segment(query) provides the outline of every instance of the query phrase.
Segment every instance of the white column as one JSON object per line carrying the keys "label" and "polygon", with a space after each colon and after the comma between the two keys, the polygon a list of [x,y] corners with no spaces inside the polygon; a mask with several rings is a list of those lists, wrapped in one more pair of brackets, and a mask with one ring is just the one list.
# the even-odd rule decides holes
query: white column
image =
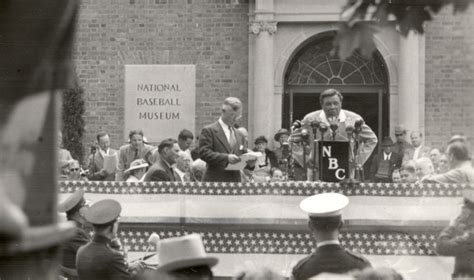
{"label": "white column", "polygon": [[424,72],[425,55],[424,48],[424,37],[411,31],[407,37],[400,36],[399,74],[399,104],[398,108],[399,123],[405,126],[409,132],[414,131],[419,131],[424,132],[424,110],[425,102],[424,98],[425,94],[424,79],[425,81]]}
{"label": "white column", "polygon": [[273,48],[273,35],[276,31],[276,22],[266,21],[253,21],[250,26],[250,32],[255,35],[254,59],[253,64],[254,69],[253,106],[253,119],[249,121],[253,123],[252,131],[250,133],[252,140],[261,135],[265,136],[268,138],[272,137],[274,133],[272,129],[271,123],[275,117],[273,114],[274,85]]}

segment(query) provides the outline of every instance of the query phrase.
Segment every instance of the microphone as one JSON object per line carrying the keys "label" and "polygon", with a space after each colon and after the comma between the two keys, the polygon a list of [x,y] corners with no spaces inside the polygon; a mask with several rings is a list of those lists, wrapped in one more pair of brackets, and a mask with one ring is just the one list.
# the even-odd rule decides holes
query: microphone
{"label": "microphone", "polygon": [[159,235],[157,233],[153,232],[149,237],[147,242],[148,244],[144,256],[139,260],[144,260],[150,248],[150,247],[154,245],[157,249],[159,244],[160,239]]}
{"label": "microphone", "polygon": [[362,129],[362,127],[364,123],[365,122],[361,119],[360,119],[356,121],[355,120],[354,127],[355,128],[354,131],[356,133],[360,133]]}
{"label": "microphone", "polygon": [[345,132],[346,130],[346,134],[347,134],[349,139],[351,139],[354,132],[355,128],[352,124],[348,124],[346,127]]}
{"label": "microphone", "polygon": [[321,135],[325,135],[324,134],[328,129],[328,127],[325,123],[321,122],[319,126],[319,129],[321,133]]}
{"label": "microphone", "polygon": [[291,130],[293,130],[301,127],[302,126],[302,122],[300,120],[296,120],[291,127]]}
{"label": "microphone", "polygon": [[320,121],[316,120],[315,120],[311,122],[311,127],[314,129],[318,129],[321,123]]}

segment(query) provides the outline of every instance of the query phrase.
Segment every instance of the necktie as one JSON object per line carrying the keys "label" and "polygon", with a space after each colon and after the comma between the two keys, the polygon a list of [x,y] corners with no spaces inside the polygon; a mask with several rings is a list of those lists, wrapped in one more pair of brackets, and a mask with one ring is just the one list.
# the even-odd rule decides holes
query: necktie
{"label": "necktie", "polygon": [[236,144],[236,140],[233,127],[229,127],[230,132],[229,139],[229,143],[231,148],[233,149]]}
{"label": "necktie", "polygon": [[138,150],[137,148],[135,151],[134,158],[134,160],[139,159]]}

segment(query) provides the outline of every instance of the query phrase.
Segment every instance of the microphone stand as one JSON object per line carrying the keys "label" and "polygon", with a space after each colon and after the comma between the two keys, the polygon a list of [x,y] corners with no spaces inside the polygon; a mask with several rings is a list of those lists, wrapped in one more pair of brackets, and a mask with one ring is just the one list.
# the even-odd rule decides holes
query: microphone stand
{"label": "microphone stand", "polygon": [[355,172],[354,176],[356,181],[362,182],[365,180],[363,167],[360,161],[360,146],[359,135],[362,129],[362,125],[364,124],[364,120],[357,120],[354,125],[355,129],[354,130],[355,137],[354,153],[356,166],[355,167]]}
{"label": "microphone stand", "polygon": [[322,169],[323,163],[323,157],[322,153],[324,144],[324,135],[325,133],[328,129],[327,125],[325,123],[321,123],[319,127],[319,128],[321,135],[321,140],[318,151],[319,170],[319,178],[322,182],[323,178],[323,167]]}
{"label": "microphone stand", "polygon": [[317,139],[317,131],[320,125],[320,122],[318,121],[312,121],[311,124],[313,136],[313,172],[312,181],[316,181],[317,180],[316,175],[318,168],[320,169],[320,165],[319,168],[316,163],[317,163],[317,153],[319,156],[319,152],[317,152],[318,145],[317,144],[318,140]]}

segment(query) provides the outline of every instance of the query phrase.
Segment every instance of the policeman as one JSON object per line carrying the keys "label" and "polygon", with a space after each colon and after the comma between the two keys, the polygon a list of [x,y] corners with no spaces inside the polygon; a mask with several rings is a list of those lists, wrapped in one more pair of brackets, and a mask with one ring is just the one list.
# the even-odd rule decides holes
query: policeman
{"label": "policeman", "polygon": [[70,239],[63,243],[61,247],[62,253],[62,264],[60,268],[61,274],[69,279],[77,279],[76,262],[76,254],[79,248],[90,241],[90,236],[85,232],[86,221],[84,218],[84,212],[88,207],[85,199],[84,198],[84,192],[81,188],[71,195],[58,205],[58,211],[62,213],[66,213],[67,220],[72,221],[76,224],[77,228],[76,232],[73,238]]}
{"label": "policeman", "polygon": [[440,234],[437,241],[437,251],[440,255],[451,256],[455,256],[454,271],[451,278],[456,279],[474,279],[474,190],[471,189],[463,190],[464,204],[459,215],[453,219],[450,223]]}
{"label": "policeman", "polygon": [[85,212],[85,219],[92,224],[94,232],[93,240],[86,245],[80,248],[77,254],[76,266],[80,280],[132,279],[134,275],[138,274],[144,269],[139,262],[128,265],[123,252],[114,244],[119,224],[118,220],[121,212],[121,206],[117,201],[110,199],[105,199],[94,204]]}
{"label": "policeman", "polygon": [[343,224],[341,216],[342,210],[348,205],[349,201],[346,196],[336,193],[326,193],[314,195],[305,199],[300,203],[300,208],[309,215],[309,220],[308,225],[316,241],[317,245],[315,252],[303,259],[293,268],[292,279],[307,279],[324,272],[333,273],[345,273],[356,269],[360,270],[371,266],[369,262],[365,258],[356,255],[342,248],[338,240],[339,232]]}

